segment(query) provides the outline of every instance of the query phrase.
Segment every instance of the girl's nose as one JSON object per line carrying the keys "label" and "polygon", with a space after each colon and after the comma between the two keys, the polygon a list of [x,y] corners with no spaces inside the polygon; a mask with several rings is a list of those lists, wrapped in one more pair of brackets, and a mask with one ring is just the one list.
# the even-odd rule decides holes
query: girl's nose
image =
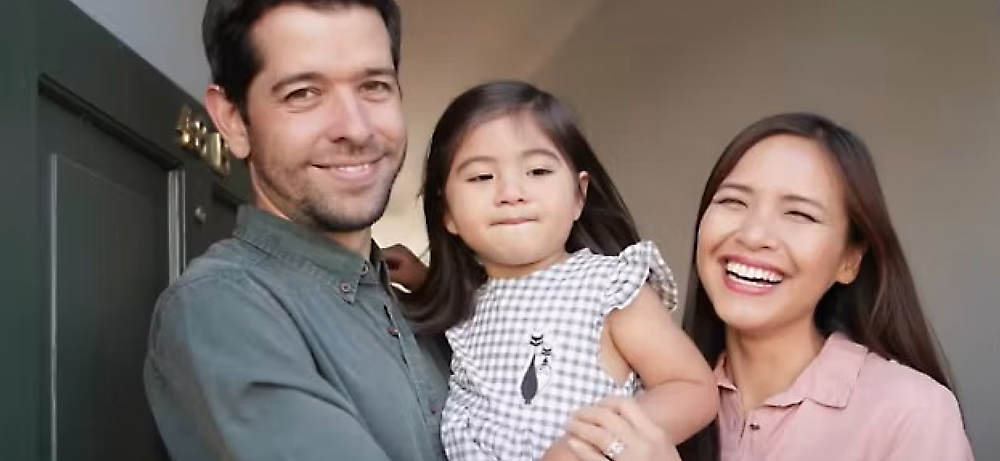
{"label": "girl's nose", "polygon": [[525,195],[523,185],[520,179],[507,174],[505,177],[501,177],[497,182],[496,200],[494,201],[499,205],[507,205],[525,202]]}

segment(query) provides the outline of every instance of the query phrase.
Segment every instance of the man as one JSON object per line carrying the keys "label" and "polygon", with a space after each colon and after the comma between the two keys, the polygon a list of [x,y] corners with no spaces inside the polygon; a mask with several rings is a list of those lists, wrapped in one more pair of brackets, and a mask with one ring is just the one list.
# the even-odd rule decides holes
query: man
{"label": "man", "polygon": [[236,157],[248,161],[254,205],[241,207],[234,235],[192,262],[181,278],[161,295],[153,318],[144,378],[151,406],[170,454],[177,460],[443,460],[437,430],[446,391],[444,354],[416,338],[401,315],[389,286],[386,264],[371,239],[371,226],[383,213],[406,150],[398,77],[400,12],[393,0],[209,0],[203,23],[203,35],[213,80],[206,93],[206,108]]}

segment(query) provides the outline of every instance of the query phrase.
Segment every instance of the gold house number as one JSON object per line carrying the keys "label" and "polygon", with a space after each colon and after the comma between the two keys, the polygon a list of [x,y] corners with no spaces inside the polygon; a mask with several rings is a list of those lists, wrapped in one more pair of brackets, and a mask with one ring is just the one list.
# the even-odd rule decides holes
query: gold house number
{"label": "gold house number", "polygon": [[220,175],[225,176],[230,173],[230,156],[228,147],[218,132],[209,132],[207,124],[194,113],[186,104],[181,109],[176,128],[179,143],[181,147],[197,155],[208,164]]}

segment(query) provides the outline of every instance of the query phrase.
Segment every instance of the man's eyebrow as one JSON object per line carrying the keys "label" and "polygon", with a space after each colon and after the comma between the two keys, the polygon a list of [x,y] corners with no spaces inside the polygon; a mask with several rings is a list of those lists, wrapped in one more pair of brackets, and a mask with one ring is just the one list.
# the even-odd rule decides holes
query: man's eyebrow
{"label": "man's eyebrow", "polygon": [[362,77],[387,77],[398,78],[398,71],[393,67],[389,66],[387,67],[369,67],[365,69],[362,73]]}

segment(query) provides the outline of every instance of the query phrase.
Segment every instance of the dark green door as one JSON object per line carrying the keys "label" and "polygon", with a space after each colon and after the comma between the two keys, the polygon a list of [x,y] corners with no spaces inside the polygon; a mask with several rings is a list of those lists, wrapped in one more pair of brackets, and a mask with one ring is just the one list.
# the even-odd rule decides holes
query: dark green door
{"label": "dark green door", "polygon": [[171,171],[79,114],[43,97],[39,109],[40,150],[45,159],[50,186],[48,203],[50,252],[49,269],[52,284],[50,306],[53,374],[51,381],[55,459],[76,460],[162,460],[153,423],[142,391],[141,370],[151,308],[157,295],[169,282],[170,187]]}
{"label": "dark green door", "polygon": [[207,121],[199,104],[66,0],[5,0],[5,13],[0,15],[0,59],[0,148],[5,167],[0,169],[0,224],[4,258],[0,258],[0,371],[0,460],[130,461],[167,459],[143,392],[142,371],[150,316],[157,296],[194,256],[231,232],[237,207],[248,193],[245,167],[235,162],[227,174],[212,168],[197,149],[186,148],[179,143],[178,120],[184,106],[191,109],[193,120]]}

